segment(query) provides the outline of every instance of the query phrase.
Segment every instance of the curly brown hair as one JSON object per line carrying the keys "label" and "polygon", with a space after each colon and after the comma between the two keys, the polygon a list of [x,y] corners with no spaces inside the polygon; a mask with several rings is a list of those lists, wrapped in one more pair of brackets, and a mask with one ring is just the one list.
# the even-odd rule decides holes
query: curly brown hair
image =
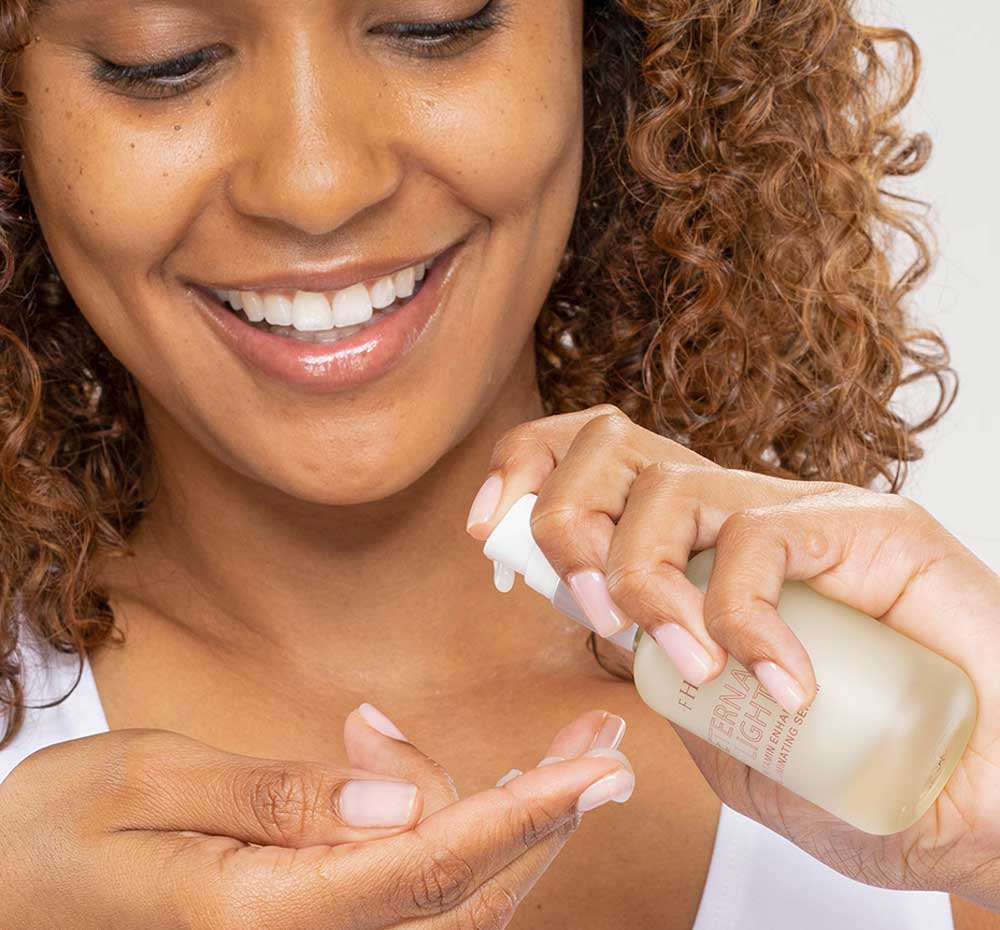
{"label": "curly brown hair", "polygon": [[[906,196],[884,189],[885,179],[914,173],[926,163],[931,143],[923,133],[907,137],[897,117],[913,93],[920,67],[919,50],[906,31],[862,25],[844,0],[587,0],[585,12],[585,159],[582,191],[566,257],[535,327],[538,377],[545,408],[550,415],[613,402],[638,423],[725,465],[781,476],[869,485],[881,477],[895,493],[921,451],[914,437],[939,419],[954,400],[955,380],[944,343],[936,333],[912,328],[903,303],[930,267],[929,230]],[[21,100],[9,90],[10,69],[29,35],[31,0],[0,0],[0,370],[6,389],[0,397],[0,693],[6,723],[0,746],[12,740],[24,718],[24,693],[17,637],[22,623],[58,650],[80,656],[118,634],[106,597],[95,587],[91,567],[96,555],[123,553],[148,501],[142,496],[149,449],[135,382],[79,313],[52,263],[21,180],[16,127]],[[925,418],[911,423],[890,405],[899,386],[928,377],[937,383],[936,406]],[[894,273],[890,258],[899,239],[916,251],[902,273]],[[878,43],[895,52],[890,66]]]}

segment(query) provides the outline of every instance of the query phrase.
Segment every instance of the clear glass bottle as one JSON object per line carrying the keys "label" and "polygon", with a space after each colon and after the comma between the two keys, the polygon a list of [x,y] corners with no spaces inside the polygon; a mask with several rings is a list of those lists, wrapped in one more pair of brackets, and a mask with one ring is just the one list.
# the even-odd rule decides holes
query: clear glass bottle
{"label": "clear glass bottle", "polygon": [[[747,669],[730,657],[722,675],[699,687],[686,682],[653,638],[634,626],[615,635],[611,640],[635,652],[634,679],[639,695],[653,710],[860,830],[879,835],[895,834],[911,825],[931,806],[963,754],[975,724],[978,702],[973,684],[963,669],[904,635],[846,605],[820,595],[802,582],[785,583],[777,612],[800,639],[811,658],[818,683],[817,695],[811,704],[793,716],[780,707]],[[549,598],[555,607],[589,629],[589,621],[535,543],[530,531],[530,516],[537,495],[529,494],[519,499],[486,541],[483,553],[494,562],[494,581],[501,591],[510,591],[515,573],[522,574],[529,587]],[[703,591],[707,588],[715,551],[709,549],[691,558],[685,575]]]}

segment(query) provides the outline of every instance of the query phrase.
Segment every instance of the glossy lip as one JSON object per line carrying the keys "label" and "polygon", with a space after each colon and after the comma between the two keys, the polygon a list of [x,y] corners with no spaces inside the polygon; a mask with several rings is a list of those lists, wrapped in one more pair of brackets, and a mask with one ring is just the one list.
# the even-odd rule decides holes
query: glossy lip
{"label": "glossy lip", "polygon": [[302,266],[297,269],[287,269],[277,274],[260,276],[252,280],[244,280],[241,284],[190,282],[195,286],[211,290],[225,291],[288,292],[293,295],[297,290],[321,293],[344,290],[358,284],[371,285],[380,279],[426,262],[438,262],[446,254],[446,250],[422,257],[384,261],[369,261],[351,264],[330,270],[312,269]]}
{"label": "glossy lip", "polygon": [[188,290],[214,330],[234,353],[255,372],[309,393],[329,393],[361,386],[382,376],[409,354],[441,309],[467,239],[463,239],[440,254],[424,279],[420,291],[403,306],[374,324],[335,343],[326,345],[302,342],[255,328],[223,304],[203,285],[189,285]]}

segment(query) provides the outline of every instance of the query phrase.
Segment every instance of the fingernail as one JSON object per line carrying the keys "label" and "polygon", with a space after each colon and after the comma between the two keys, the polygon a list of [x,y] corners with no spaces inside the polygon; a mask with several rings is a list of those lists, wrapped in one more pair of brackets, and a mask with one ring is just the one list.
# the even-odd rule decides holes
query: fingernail
{"label": "fingernail", "polygon": [[523,774],[521,770],[514,768],[501,777],[497,782],[495,787],[501,787],[506,784],[506,783]]}
{"label": "fingernail", "polygon": [[595,631],[603,637],[608,637],[625,628],[629,623],[620,613],[611,599],[603,572],[594,570],[582,570],[574,573],[567,577],[567,583],[575,599],[583,610]]}
{"label": "fingernail", "polygon": [[555,756],[550,756],[544,758],[536,764],[536,768],[546,766],[555,763],[565,761],[565,757]]}
{"label": "fingernail", "polygon": [[617,749],[624,735],[626,728],[626,721],[617,715],[607,714],[591,745],[591,749],[605,748],[612,749]]}
{"label": "fingernail", "polygon": [[396,826],[408,823],[412,814],[418,791],[417,786],[413,783],[376,780],[351,780],[343,785],[339,794],[338,807],[342,821],[349,826],[361,827]]}
{"label": "fingernail", "polygon": [[760,661],[753,666],[752,671],[768,693],[785,709],[791,713],[797,712],[805,704],[805,694],[802,688],[789,673],[772,661]]}
{"label": "fingernail", "polygon": [[594,809],[610,801],[624,803],[630,798],[633,792],[635,783],[634,775],[629,769],[623,768],[602,778],[590,786],[579,796],[576,806],[577,811],[584,812]]}
{"label": "fingernail", "polygon": [[688,631],[676,623],[666,623],[653,630],[652,634],[656,642],[667,654],[685,680],[694,685],[700,685],[706,681],[711,671],[713,664],[712,658],[708,653]]}
{"label": "fingernail", "polygon": [[498,475],[491,475],[485,481],[474,498],[467,521],[466,530],[475,524],[489,521],[496,509],[501,497],[503,486],[502,478]]}
{"label": "fingernail", "polygon": [[369,703],[363,703],[358,709],[360,715],[372,728],[386,736],[404,742],[410,742],[407,738],[387,716]]}

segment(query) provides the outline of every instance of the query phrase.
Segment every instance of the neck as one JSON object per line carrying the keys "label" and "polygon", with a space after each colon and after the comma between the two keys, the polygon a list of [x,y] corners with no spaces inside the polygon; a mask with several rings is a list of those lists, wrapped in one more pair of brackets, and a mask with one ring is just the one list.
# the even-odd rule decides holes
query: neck
{"label": "neck", "polygon": [[541,657],[539,628],[552,608],[521,586],[505,596],[493,591],[491,566],[482,554],[482,544],[464,532],[468,508],[485,476],[492,447],[502,433],[516,424],[544,415],[531,363],[515,375],[477,425],[416,482],[384,499],[347,506],[319,506],[295,499],[234,473],[180,431],[163,429],[163,413],[149,400],[150,432],[170,440],[157,443],[158,490],[132,542],[135,556],[107,568],[113,604],[131,637],[133,623],[196,641],[247,674],[305,676],[360,692],[392,668],[392,688],[403,692],[415,688],[458,689],[470,687],[469,656],[475,656],[476,668],[525,667]]}

